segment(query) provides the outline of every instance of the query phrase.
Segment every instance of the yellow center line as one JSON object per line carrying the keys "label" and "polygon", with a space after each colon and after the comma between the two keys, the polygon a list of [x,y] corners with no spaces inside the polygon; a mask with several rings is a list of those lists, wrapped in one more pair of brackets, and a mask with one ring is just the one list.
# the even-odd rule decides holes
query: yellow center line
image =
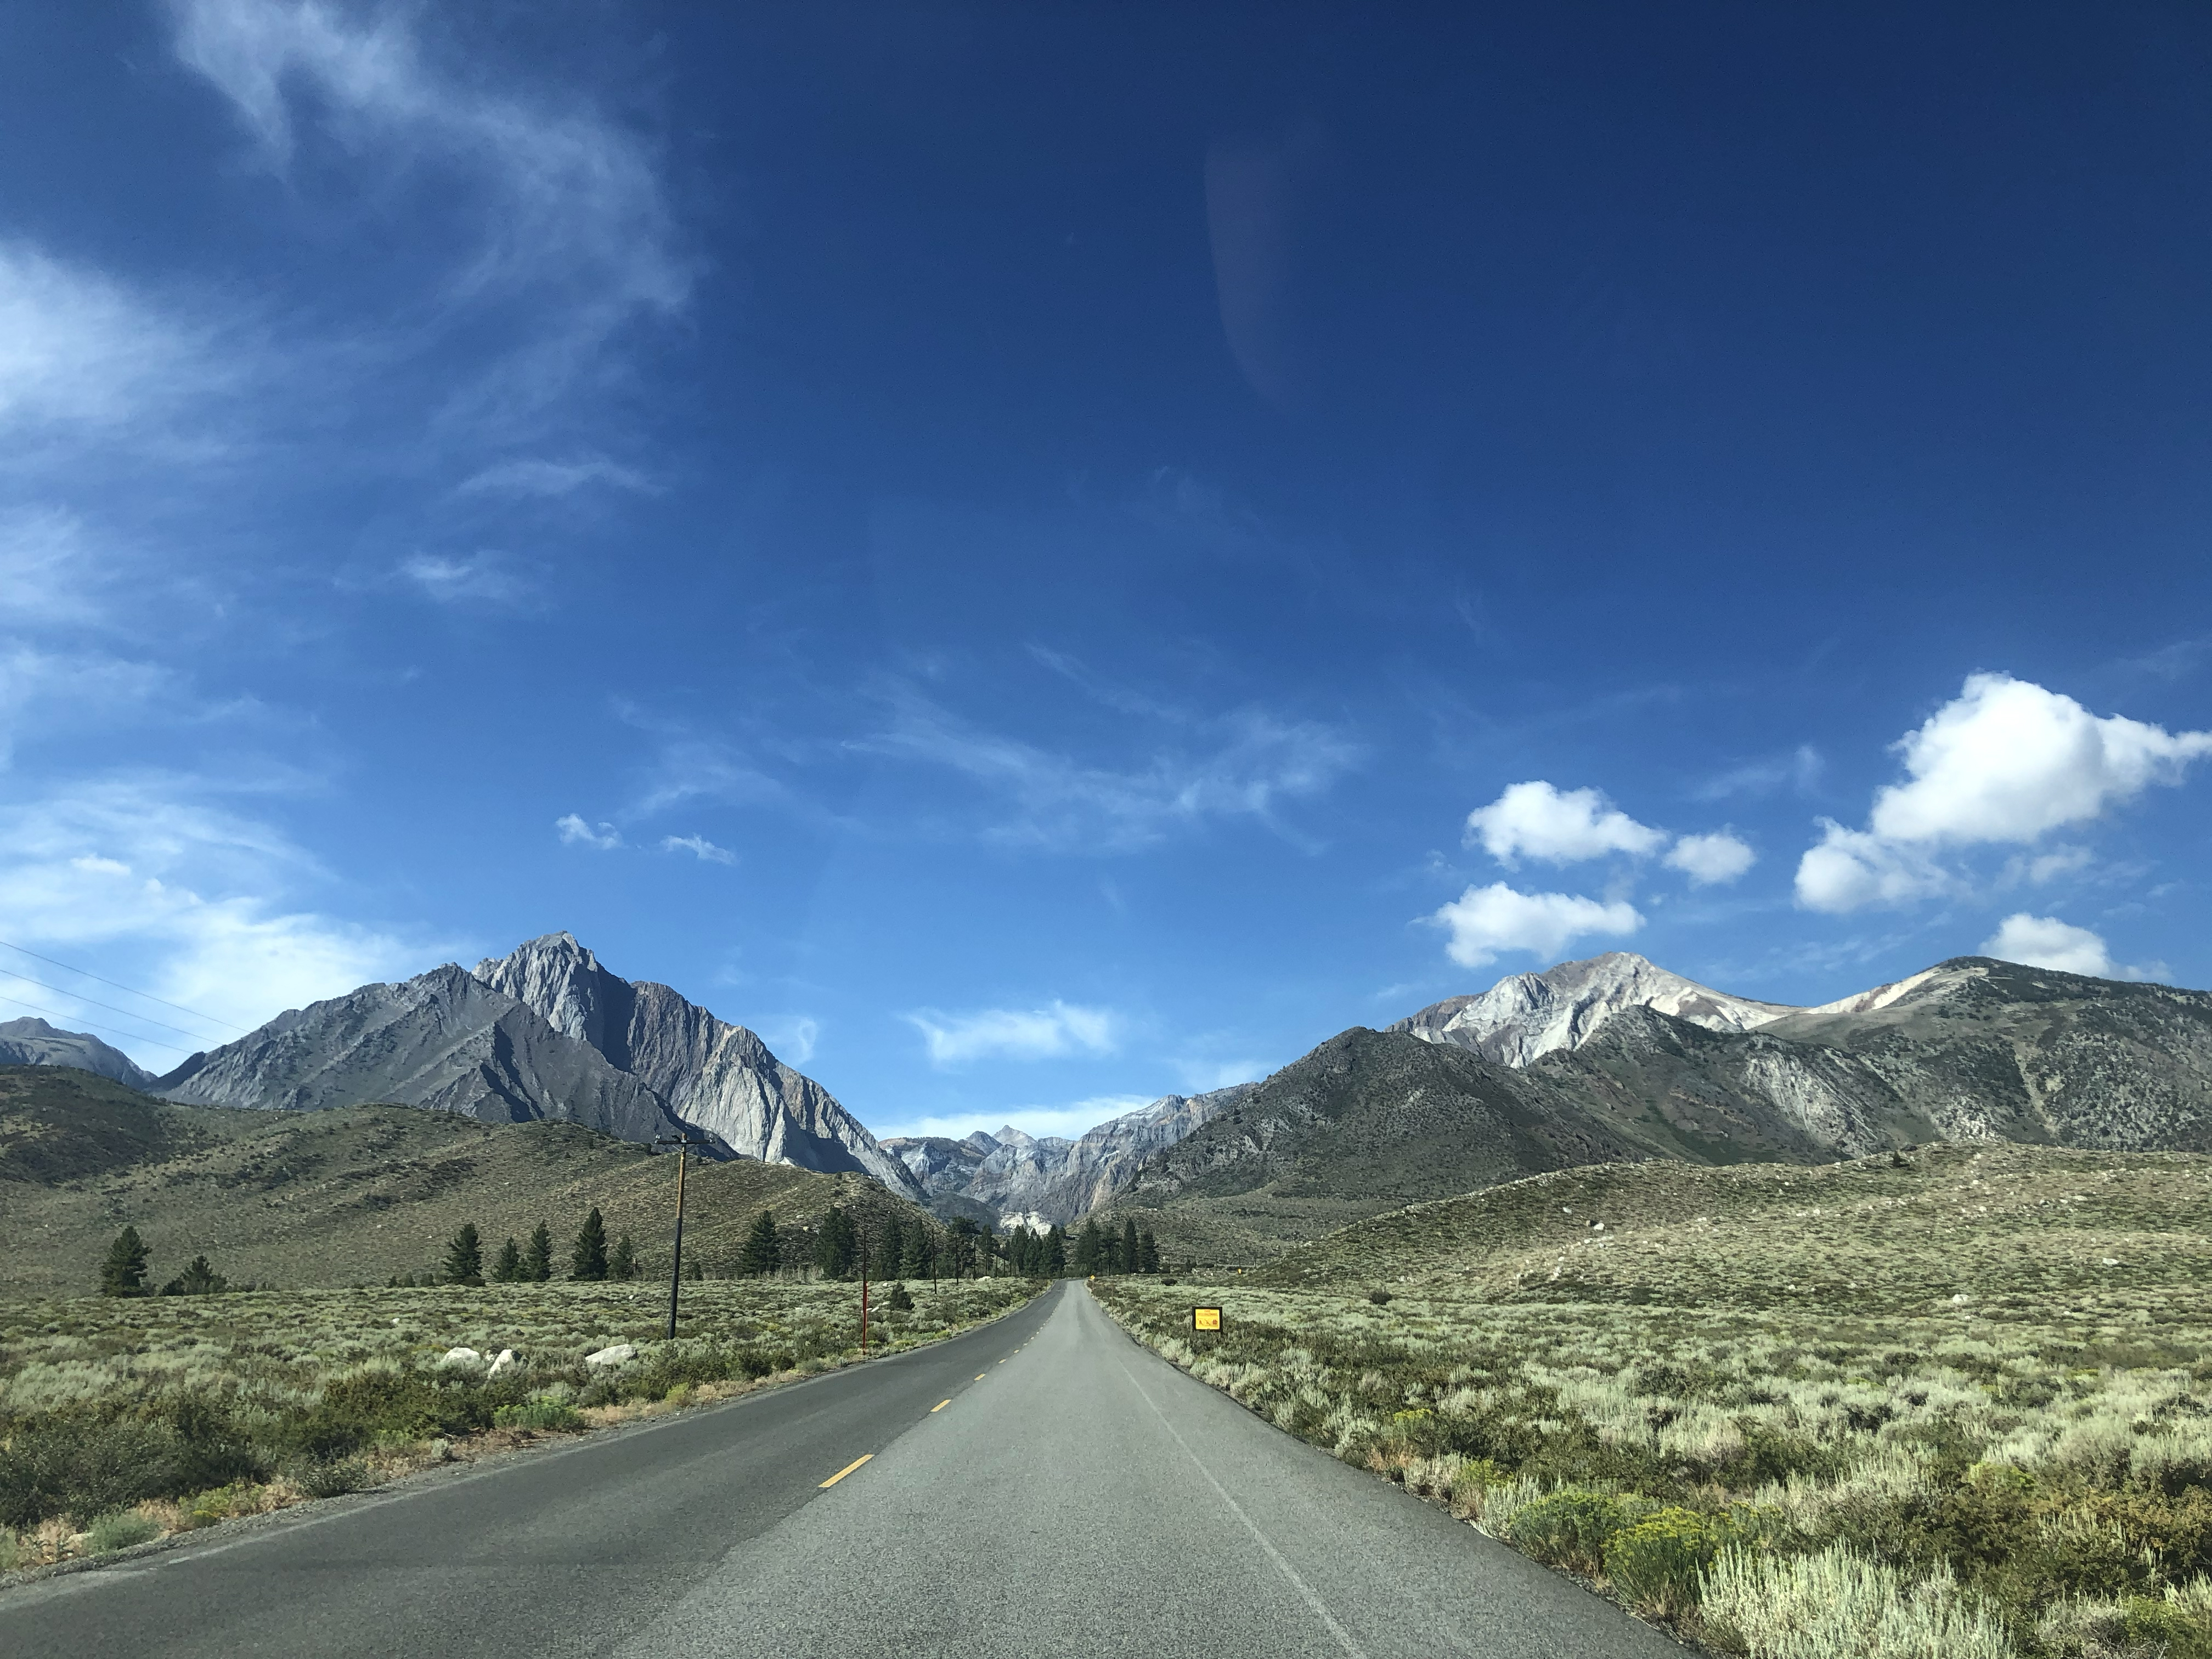
{"label": "yellow center line", "polygon": [[873,1454],[865,1454],[819,1485],[823,1490],[833,1486],[872,1459]]}
{"label": "yellow center line", "polygon": [[986,1374],[977,1374],[975,1380],[984,1380]]}
{"label": "yellow center line", "polygon": [[943,1409],[951,1403],[949,1399],[941,1401],[936,1406],[931,1408],[932,1414]]}

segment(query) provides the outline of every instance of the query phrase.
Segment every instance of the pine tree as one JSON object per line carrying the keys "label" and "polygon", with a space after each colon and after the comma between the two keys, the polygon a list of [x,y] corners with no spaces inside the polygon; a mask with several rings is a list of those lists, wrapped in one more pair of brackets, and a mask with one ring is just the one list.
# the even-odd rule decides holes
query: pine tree
{"label": "pine tree", "polygon": [[1146,1273],[1158,1273],[1162,1270],[1156,1236],[1150,1230],[1140,1232],[1139,1244],[1139,1271]]}
{"label": "pine tree", "polygon": [[756,1216],[741,1248],[738,1271],[741,1277],[758,1277],[775,1273],[781,1264],[781,1249],[773,1211],[764,1209]]}
{"label": "pine tree", "polygon": [[1057,1277],[1066,1273],[1068,1266],[1067,1236],[1064,1226],[1055,1224],[1047,1236],[1045,1268],[1048,1275]]}
{"label": "pine tree", "polygon": [[1125,1219],[1121,1238],[1120,1268],[1125,1274],[1141,1271],[1141,1243],[1139,1230],[1133,1218]]}
{"label": "pine tree", "polygon": [[202,1254],[195,1256],[185,1270],[163,1285],[161,1293],[165,1296],[220,1294],[228,1289],[227,1279],[214,1271],[205,1255]]}
{"label": "pine tree", "polygon": [[898,1273],[903,1249],[903,1231],[896,1214],[891,1214],[885,1218],[877,1249],[871,1254],[871,1261],[878,1278],[896,1277]]}
{"label": "pine tree", "polygon": [[832,1205],[825,1215],[816,1238],[816,1264],[826,1278],[842,1279],[851,1271],[857,1255],[855,1236],[852,1223],[842,1209]]}
{"label": "pine tree", "polygon": [[481,1237],[474,1222],[465,1222],[449,1243],[441,1276],[447,1284],[481,1285],[483,1281]]}
{"label": "pine tree", "polygon": [[915,1279],[930,1276],[934,1253],[927,1224],[918,1219],[907,1231],[899,1270],[902,1277]]}
{"label": "pine tree", "polygon": [[134,1226],[127,1224],[114,1241],[100,1268],[100,1293],[106,1297],[133,1297],[143,1294],[149,1252]]}
{"label": "pine tree", "polygon": [[489,1275],[492,1281],[497,1283],[513,1283],[524,1279],[526,1273],[524,1259],[514,1238],[509,1235],[501,1248]]}
{"label": "pine tree", "polygon": [[529,1282],[544,1283],[550,1280],[552,1274],[552,1243],[549,1227],[541,1220],[532,1231],[522,1261],[522,1279]]}
{"label": "pine tree", "polygon": [[618,1237],[608,1259],[609,1277],[619,1280],[635,1279],[638,1273],[633,1243],[629,1235],[624,1233]]}
{"label": "pine tree", "polygon": [[571,1263],[571,1279],[579,1281],[604,1281],[608,1276],[607,1244],[603,1218],[598,1207],[592,1206],[572,1245]]}
{"label": "pine tree", "polygon": [[1074,1270],[1077,1274],[1086,1277],[1102,1271],[1105,1264],[1104,1239],[1097,1220],[1088,1218],[1078,1237],[1074,1255]]}

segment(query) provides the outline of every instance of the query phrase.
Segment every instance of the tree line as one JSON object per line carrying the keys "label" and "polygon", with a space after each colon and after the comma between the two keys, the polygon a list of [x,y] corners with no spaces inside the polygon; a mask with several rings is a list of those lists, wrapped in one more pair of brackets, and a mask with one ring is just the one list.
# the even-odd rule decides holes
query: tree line
{"label": "tree line", "polygon": [[[856,1212],[832,1205],[817,1228],[787,1234],[769,1208],[755,1215],[734,1265],[732,1276],[751,1278],[811,1265],[829,1279],[959,1279],[1004,1270],[1032,1277],[1160,1272],[1160,1260],[1155,1237],[1129,1218],[1118,1231],[1101,1228],[1094,1218],[1073,1237],[1059,1224],[1042,1232],[1018,1225],[1001,1237],[965,1217],[954,1217],[941,1231],[891,1211]],[[449,1239],[442,1262],[434,1273],[392,1275],[390,1285],[545,1283],[555,1278],[555,1245],[549,1225],[540,1220],[525,1242],[507,1237],[486,1269],[483,1237],[471,1220]],[[635,1279],[641,1273],[632,1239],[624,1232],[610,1243],[601,1211],[591,1208],[567,1250],[567,1279],[582,1282]],[[150,1252],[134,1226],[124,1227],[100,1269],[100,1294],[123,1297],[147,1295]],[[165,1295],[216,1294],[231,1287],[201,1254],[157,1292]],[[686,1276],[702,1278],[702,1269],[695,1261]]]}

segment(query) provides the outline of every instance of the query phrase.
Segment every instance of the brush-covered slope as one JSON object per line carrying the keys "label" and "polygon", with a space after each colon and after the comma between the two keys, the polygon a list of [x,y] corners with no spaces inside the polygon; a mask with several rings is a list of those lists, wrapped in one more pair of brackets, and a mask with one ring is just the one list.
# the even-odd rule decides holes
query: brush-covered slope
{"label": "brush-covered slope", "polygon": [[[398,1105],[341,1107],[306,1114],[194,1108],[141,1097],[86,1075],[44,1067],[0,1069],[0,1218],[10,1245],[0,1256],[0,1289],[13,1293],[83,1294],[95,1284],[99,1260],[125,1221],[136,1225],[154,1251],[153,1273],[164,1279],[203,1251],[230,1278],[301,1286],[380,1283],[395,1273],[434,1270],[461,1223],[474,1220],[483,1237],[487,1263],[504,1237],[523,1240],[540,1219],[554,1232],[557,1270],[565,1273],[568,1243],[589,1208],[601,1207],[611,1237],[629,1232],[646,1272],[665,1273],[676,1169],[670,1158],[575,1125],[552,1121],[503,1125]],[[686,1257],[716,1273],[732,1266],[757,1212],[770,1206],[796,1246],[830,1204],[919,1220],[925,1213],[867,1178],[737,1159],[692,1168],[687,1188]]]}
{"label": "brush-covered slope", "polygon": [[1370,1218],[1277,1256],[1247,1276],[1262,1284],[1310,1289],[1380,1289],[1425,1297],[1517,1302],[1613,1302],[1915,1314],[2002,1305],[2010,1312],[2063,1312],[2068,1296],[2131,1290],[2196,1296],[2212,1277],[2212,1156],[2071,1150],[2008,1144],[1942,1144],[1818,1167],[1758,1164],[1715,1169],[1660,1161],[1556,1171]]}
{"label": "brush-covered slope", "polygon": [[88,1179],[203,1151],[266,1127],[266,1119],[258,1113],[180,1107],[158,1101],[100,1075],[72,1067],[39,1063],[0,1065],[0,1194],[10,1182],[49,1185]]}

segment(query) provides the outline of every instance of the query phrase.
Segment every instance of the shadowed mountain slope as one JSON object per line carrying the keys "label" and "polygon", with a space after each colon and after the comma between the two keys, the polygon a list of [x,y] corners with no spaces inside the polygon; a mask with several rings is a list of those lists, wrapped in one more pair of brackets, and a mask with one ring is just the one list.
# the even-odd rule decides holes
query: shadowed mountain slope
{"label": "shadowed mountain slope", "polygon": [[340,997],[283,1013],[246,1037],[194,1059],[159,1081],[162,1095],[181,1103],[310,1111],[374,1102],[396,1102],[494,1121],[568,1121],[630,1140],[647,1141],[682,1128],[658,1094],[587,1046],[558,1033],[530,1007],[450,964],[398,984],[372,984]]}
{"label": "shadowed mountain slope", "polygon": [[127,1055],[92,1035],[59,1030],[38,1017],[0,1021],[0,1065],[43,1065],[77,1068],[141,1091],[152,1087],[155,1079]]}

